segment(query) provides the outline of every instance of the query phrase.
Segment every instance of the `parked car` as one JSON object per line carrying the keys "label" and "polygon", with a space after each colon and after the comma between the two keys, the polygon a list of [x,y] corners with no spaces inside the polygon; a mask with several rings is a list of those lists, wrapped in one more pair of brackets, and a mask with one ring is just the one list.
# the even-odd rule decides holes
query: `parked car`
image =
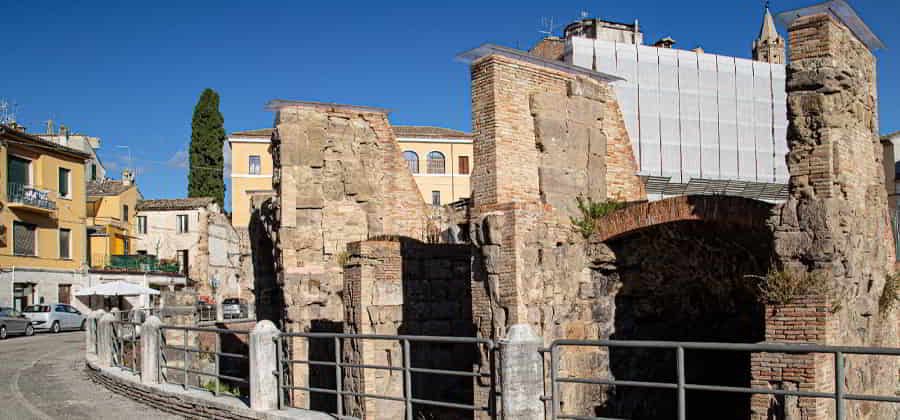
{"label": "parked car", "polygon": [[222,307],[223,317],[226,319],[242,319],[247,317],[247,306],[244,300],[236,298],[227,298],[222,301]]}
{"label": "parked car", "polygon": [[24,311],[25,316],[32,320],[32,325],[35,330],[48,330],[54,333],[57,333],[63,330],[71,330],[84,329],[85,323],[85,317],[75,308],[67,304],[40,304],[26,307]]}
{"label": "parked car", "polygon": [[199,321],[214,321],[216,318],[216,307],[202,300],[198,300],[196,304],[197,312],[199,316]]}
{"label": "parked car", "polygon": [[30,337],[34,332],[34,328],[31,324],[31,321],[26,316],[12,308],[6,307],[0,307],[0,339],[6,339],[9,334],[23,334]]}

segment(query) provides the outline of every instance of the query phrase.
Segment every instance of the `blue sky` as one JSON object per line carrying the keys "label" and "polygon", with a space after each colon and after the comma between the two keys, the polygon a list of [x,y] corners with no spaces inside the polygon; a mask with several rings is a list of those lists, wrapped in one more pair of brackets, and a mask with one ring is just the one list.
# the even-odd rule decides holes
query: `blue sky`
{"label": "blue sky", "polygon": [[[598,2],[562,0],[485,2],[464,0],[442,3],[417,1],[377,2],[236,1],[70,2],[0,0],[0,39],[4,39],[0,75],[0,97],[17,104],[18,120],[37,132],[50,117],[78,131],[103,138],[101,156],[115,177],[128,162],[127,149],[131,152],[145,198],[177,197],[186,194],[187,170],[185,164],[192,110],[201,91],[208,86],[219,91],[227,132],[271,126],[273,117],[262,106],[273,98],[326,101],[391,108],[393,124],[435,125],[470,130],[469,74],[466,65],[454,61],[455,54],[487,42],[526,49],[539,39],[542,17],[565,23],[578,17],[582,10],[609,20],[629,22],[639,18],[648,43],[667,35],[675,38],[682,49],[700,46],[711,53],[749,57],[751,43],[759,31],[763,1],[733,0]],[[900,31],[894,30],[900,11],[898,0],[849,0],[889,49],[878,53],[882,133],[900,130]],[[774,0],[774,12],[809,5],[810,0]]]}

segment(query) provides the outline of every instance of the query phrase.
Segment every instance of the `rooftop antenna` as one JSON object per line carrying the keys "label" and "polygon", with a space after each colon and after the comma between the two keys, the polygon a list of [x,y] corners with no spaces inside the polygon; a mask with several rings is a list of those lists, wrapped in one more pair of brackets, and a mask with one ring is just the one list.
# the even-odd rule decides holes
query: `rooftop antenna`
{"label": "rooftop antenna", "polygon": [[555,25],[553,17],[543,17],[541,20],[541,30],[538,31],[546,37],[550,37],[554,36],[555,29],[562,25]]}
{"label": "rooftop antenna", "polygon": [[589,17],[590,15],[589,11],[585,10],[582,10],[580,13],[580,17],[581,19],[585,19]]}
{"label": "rooftop antenna", "polygon": [[17,104],[10,105],[10,103],[4,99],[0,99],[0,124],[8,125],[12,124],[16,122],[16,114]]}

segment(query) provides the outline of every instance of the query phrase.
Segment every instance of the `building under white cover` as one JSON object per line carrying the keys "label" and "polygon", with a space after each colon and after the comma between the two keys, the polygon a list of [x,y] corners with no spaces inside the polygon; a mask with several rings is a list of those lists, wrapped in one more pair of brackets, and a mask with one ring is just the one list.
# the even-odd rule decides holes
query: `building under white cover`
{"label": "building under white cover", "polygon": [[[670,48],[674,41],[667,38],[652,46],[640,45],[641,36],[594,36],[605,31],[631,31],[638,34],[637,25],[616,24],[592,19],[579,21],[566,28],[564,59],[567,63],[621,77],[614,85],[642,176],[646,179],[648,195],[653,199],[674,195],[711,193],[737,195],[773,201],[785,198],[788,175],[785,158],[788,150],[786,142],[787,112],[785,84],[786,72],[783,58],[783,40],[777,35],[772,18],[767,9],[760,35],[759,46],[771,38],[772,45],[781,45],[782,51],[774,63]],[[597,30],[585,36],[584,21],[593,21]]]}

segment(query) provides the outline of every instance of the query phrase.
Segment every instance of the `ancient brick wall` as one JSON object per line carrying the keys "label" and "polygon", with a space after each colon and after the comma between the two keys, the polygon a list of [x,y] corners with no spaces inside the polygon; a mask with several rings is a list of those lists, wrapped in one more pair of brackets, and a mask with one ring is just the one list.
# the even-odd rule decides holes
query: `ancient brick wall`
{"label": "ancient brick wall", "polygon": [[[385,241],[375,240],[351,243],[348,247],[350,258],[345,268],[346,332],[355,334],[422,335],[465,337],[474,336],[471,312],[470,272],[471,248],[463,245],[431,245],[408,239]],[[410,342],[410,363],[416,368],[470,371],[479,359],[478,349],[470,344],[449,344]],[[412,390],[414,398],[470,404],[477,399],[486,404],[487,396],[475,396],[475,387],[470,378],[441,376],[413,373]],[[349,363],[402,367],[403,351],[401,342],[392,340],[345,340],[343,355]],[[370,369],[347,369],[344,380],[349,390],[402,398],[404,382],[402,372]],[[348,414],[362,418],[403,418],[404,406],[401,402],[372,399],[346,398]],[[417,405],[414,409],[416,418],[473,417],[470,413]]]}
{"label": "ancient brick wall", "polygon": [[[472,64],[473,128],[475,135],[475,171],[472,176],[473,200],[471,236],[479,248],[473,271],[473,318],[479,335],[495,339],[504,336],[507,326],[518,323],[531,323],[547,343],[558,338],[599,338],[611,317],[597,319],[595,314],[604,313],[610,298],[596,295],[595,269],[585,251],[585,240],[572,226],[568,217],[577,215],[576,198],[580,194],[596,199],[642,200],[646,198],[615,96],[607,84],[579,74],[499,55],[490,55]],[[601,350],[585,348],[566,357],[562,370],[591,375],[602,374],[606,369],[606,359]],[[580,414],[587,414],[602,397],[600,390],[584,392],[567,389],[560,390],[566,407],[583,407]]]}
{"label": "ancient brick wall", "polygon": [[[828,344],[897,347],[897,311],[880,311],[877,303],[894,258],[877,123],[877,102],[875,57],[845,26],[829,15],[821,14],[797,18],[789,28],[791,62],[788,68],[788,93],[790,197],[772,219],[778,264],[788,269],[815,272],[824,283],[819,293],[842,304],[831,311],[837,326],[832,336],[816,337]],[[889,393],[897,390],[898,378],[883,372],[897,372],[897,361],[885,358],[856,358],[848,361],[846,387],[853,393]],[[848,405],[848,418],[890,418],[897,415],[896,406],[857,403]],[[781,387],[788,379],[767,376],[768,386]],[[814,331],[818,325],[805,323],[802,327]],[[818,412],[805,418],[825,418]],[[771,340],[782,341],[778,336],[769,336]],[[767,415],[758,411],[757,416]]]}

